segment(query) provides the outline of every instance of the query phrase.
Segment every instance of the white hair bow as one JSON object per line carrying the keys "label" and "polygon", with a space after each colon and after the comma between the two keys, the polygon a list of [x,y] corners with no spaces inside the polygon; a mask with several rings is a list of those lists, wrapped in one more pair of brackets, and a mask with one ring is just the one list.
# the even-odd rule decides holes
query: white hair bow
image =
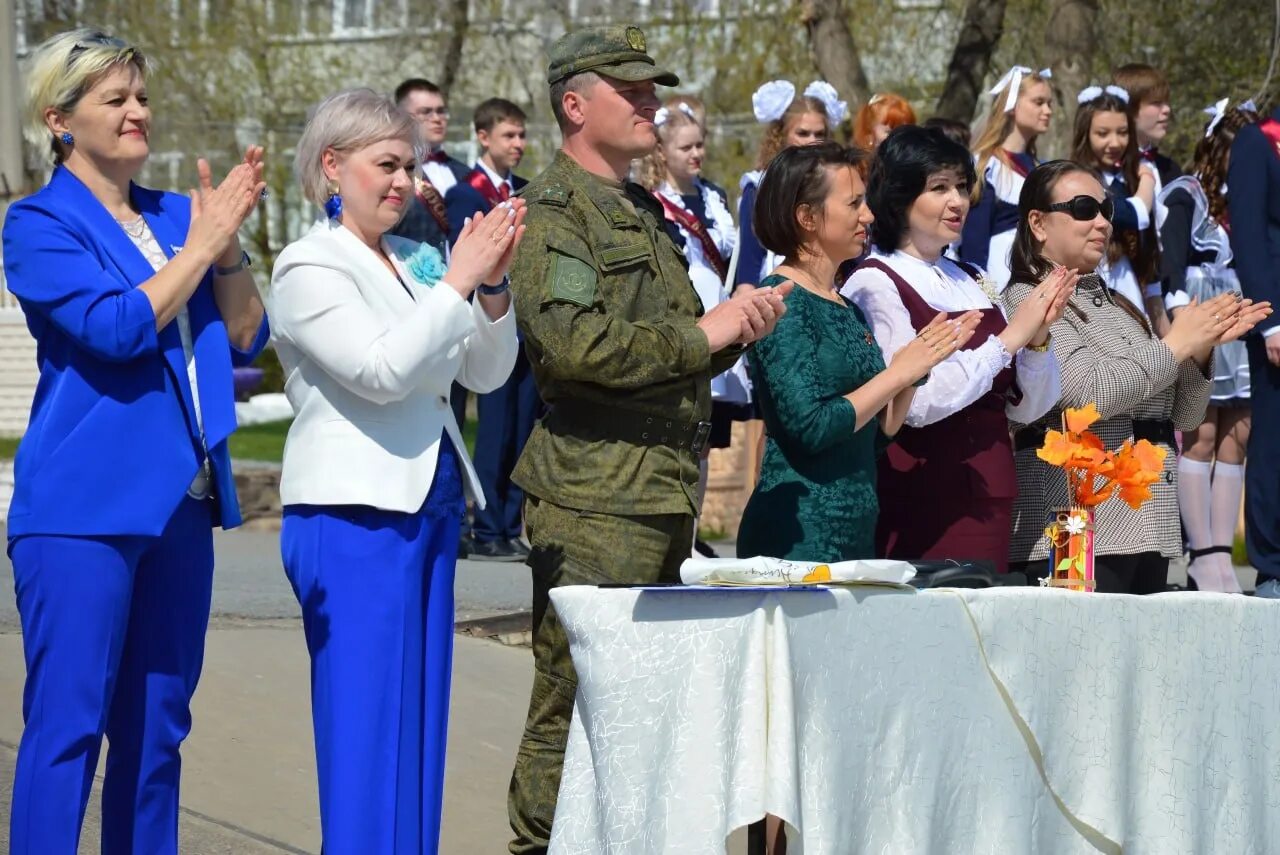
{"label": "white hair bow", "polygon": [[[670,118],[670,109],[666,107],[662,107],[655,113],[654,120],[655,126],[663,126]],[[679,102],[676,106],[677,109],[696,122],[696,115],[690,105],[684,102]]]}
{"label": "white hair bow", "polygon": [[[1007,113],[1013,110],[1016,104],[1022,79],[1026,75],[1032,74],[1032,68],[1015,64],[988,92],[989,95],[997,95],[1003,91],[1007,91],[1003,112]],[[1051,68],[1043,68],[1038,73],[1039,77],[1047,79],[1053,78]]]}
{"label": "white hair bow", "polygon": [[763,123],[774,122],[781,118],[794,99],[796,90],[793,83],[783,80],[774,80],[762,84],[752,96],[753,112],[758,122]]}
{"label": "white hair bow", "polygon": [[1224,97],[1210,106],[1205,108],[1203,112],[1211,117],[1204,134],[1205,138],[1210,138],[1226,114],[1229,101],[1229,97]]}
{"label": "white hair bow", "polygon": [[1077,98],[1077,103],[1082,105],[1093,101],[1103,96],[1104,93],[1112,95],[1126,104],[1130,101],[1129,93],[1124,89],[1115,85],[1107,85],[1105,88],[1096,85],[1087,87],[1080,92]]}
{"label": "white hair bow", "polygon": [[803,92],[803,96],[815,98],[823,103],[828,122],[833,127],[838,125],[844,120],[848,111],[847,102],[839,100],[837,90],[829,82],[816,80],[809,84]]}

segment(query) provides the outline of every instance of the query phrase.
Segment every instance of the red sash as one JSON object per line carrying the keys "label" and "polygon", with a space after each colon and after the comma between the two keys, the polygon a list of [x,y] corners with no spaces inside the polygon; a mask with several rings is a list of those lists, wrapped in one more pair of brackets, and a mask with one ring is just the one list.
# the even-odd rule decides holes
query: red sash
{"label": "red sash", "polygon": [[476,168],[470,174],[467,179],[469,185],[479,193],[493,207],[508,199],[510,194],[504,181],[501,191],[495,187],[492,181],[482,169]]}
{"label": "red sash", "polygon": [[697,238],[701,243],[704,255],[723,283],[727,276],[727,265],[713,239],[705,226],[695,214],[673,203],[663,195],[655,192],[655,196],[663,206],[667,220],[675,223]]}
{"label": "red sash", "polygon": [[415,194],[431,214],[446,235],[450,232],[446,208],[443,198],[437,189],[425,177],[415,176],[414,180]]}
{"label": "red sash", "polygon": [[1280,122],[1273,118],[1268,118],[1259,123],[1259,128],[1272,144],[1273,150],[1280,157]]}
{"label": "red sash", "polygon": [[1013,171],[1025,179],[1029,174],[1030,170],[1020,162],[1013,152],[1005,151],[1007,159],[1006,162]]}

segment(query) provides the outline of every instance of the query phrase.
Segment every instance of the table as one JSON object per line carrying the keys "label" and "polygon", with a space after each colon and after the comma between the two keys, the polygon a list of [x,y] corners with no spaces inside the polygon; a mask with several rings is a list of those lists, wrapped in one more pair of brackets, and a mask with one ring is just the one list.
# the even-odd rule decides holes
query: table
{"label": "table", "polygon": [[552,854],[722,853],[730,831],[773,813],[789,823],[790,853],[930,853],[1280,853],[1280,604],[1237,596],[1183,593],[1141,598],[1037,589],[907,592],[860,588],[778,592],[751,590],[641,592],[574,586],[551,593],[567,633],[580,680],[551,844]]}

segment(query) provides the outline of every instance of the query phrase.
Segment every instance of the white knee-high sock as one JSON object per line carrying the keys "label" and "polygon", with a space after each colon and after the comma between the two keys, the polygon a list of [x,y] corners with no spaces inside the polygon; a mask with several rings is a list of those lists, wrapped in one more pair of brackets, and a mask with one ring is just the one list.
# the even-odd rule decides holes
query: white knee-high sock
{"label": "white knee-high sock", "polygon": [[[1228,464],[1218,461],[1214,467],[1211,486],[1211,519],[1210,528],[1213,545],[1232,546],[1238,521],[1243,490],[1243,464]],[[1237,594],[1241,589],[1233,568],[1230,554],[1214,554],[1222,580],[1222,590]]]}
{"label": "white knee-high sock", "polygon": [[[1178,464],[1178,492],[1179,506],[1190,549],[1202,549],[1213,545],[1211,526],[1211,482],[1210,477],[1212,466],[1210,462],[1193,460],[1183,455]],[[1200,559],[1191,562],[1187,571],[1195,580],[1200,590],[1217,590],[1219,586],[1216,572],[1212,571],[1213,563]]]}

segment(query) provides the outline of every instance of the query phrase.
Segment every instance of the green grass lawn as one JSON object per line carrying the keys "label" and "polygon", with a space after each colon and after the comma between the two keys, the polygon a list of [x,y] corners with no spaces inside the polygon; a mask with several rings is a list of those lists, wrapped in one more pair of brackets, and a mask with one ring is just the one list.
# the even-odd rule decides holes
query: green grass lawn
{"label": "green grass lawn", "polygon": [[[278,462],[282,459],[284,443],[291,419],[240,427],[230,438],[229,443],[232,458]],[[474,419],[468,419],[462,431],[469,455],[474,453],[476,424]]]}
{"label": "green grass lawn", "polygon": [[[281,462],[285,439],[291,420],[278,421],[240,427],[228,440],[232,458],[274,462]],[[0,460],[13,458],[20,439],[15,437],[0,437]],[[474,455],[476,422],[470,417],[464,426],[463,437],[469,454]]]}

